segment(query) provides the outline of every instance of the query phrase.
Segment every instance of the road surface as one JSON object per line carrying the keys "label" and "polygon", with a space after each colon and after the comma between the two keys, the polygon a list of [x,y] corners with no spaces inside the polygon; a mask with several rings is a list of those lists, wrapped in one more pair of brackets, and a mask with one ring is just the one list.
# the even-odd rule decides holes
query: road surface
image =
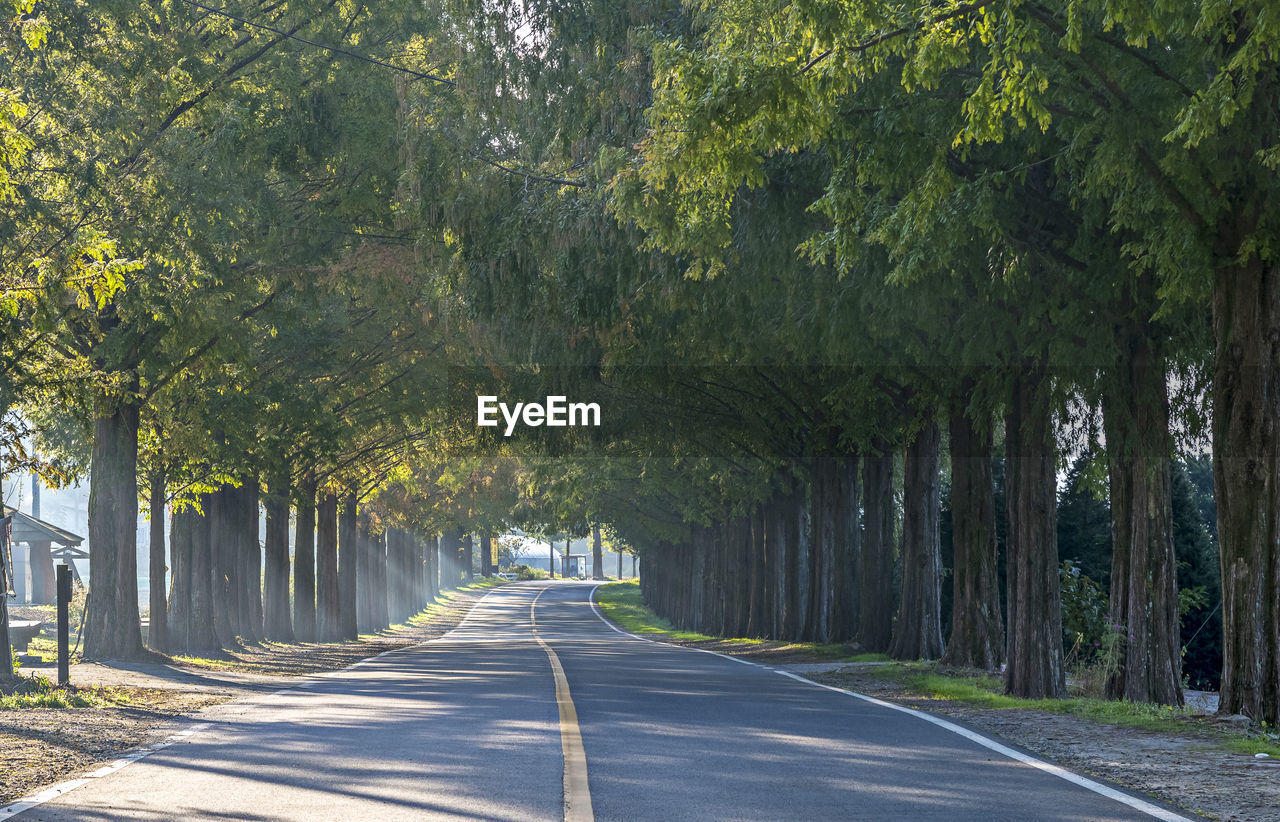
{"label": "road surface", "polygon": [[1011,757],[917,716],[782,675],[763,666],[629,637],[603,621],[591,603],[589,582],[512,584],[492,591],[454,632],[436,641],[373,658],[345,672],[306,680],[288,691],[221,706],[184,738],[15,816],[21,820],[375,820],[697,820],[1145,820],[1178,816],[1132,797],[1128,804]]}

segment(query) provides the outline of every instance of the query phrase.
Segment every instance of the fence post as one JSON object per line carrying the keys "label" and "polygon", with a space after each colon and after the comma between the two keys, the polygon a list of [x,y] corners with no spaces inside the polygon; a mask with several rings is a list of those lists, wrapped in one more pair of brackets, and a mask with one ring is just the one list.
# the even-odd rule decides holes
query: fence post
{"label": "fence post", "polygon": [[56,569],[57,607],[57,661],[59,685],[69,685],[69,609],[72,593],[72,577],[68,564],[59,564]]}

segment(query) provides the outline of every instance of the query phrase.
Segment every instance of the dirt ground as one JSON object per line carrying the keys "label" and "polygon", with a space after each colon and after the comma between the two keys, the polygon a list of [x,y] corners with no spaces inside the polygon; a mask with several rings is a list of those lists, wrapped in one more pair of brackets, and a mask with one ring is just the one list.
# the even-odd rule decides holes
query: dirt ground
{"label": "dirt ground", "polygon": [[1008,741],[1078,772],[1107,779],[1211,819],[1259,822],[1280,820],[1280,762],[1274,759],[1258,760],[1246,755],[1221,751],[1212,742],[1216,720],[1210,717],[1189,721],[1186,735],[1174,735],[1099,723],[1086,718],[1020,709],[986,709],[953,701],[924,698],[905,693],[900,684],[869,676],[855,665],[841,670],[806,674],[813,680],[954,719],[962,725]]}
{"label": "dirt ground", "polygon": [[[105,687],[113,703],[103,707],[53,709],[35,708],[0,710],[0,804],[8,802],[97,767],[130,750],[159,741],[174,733],[190,715],[231,700],[287,687],[293,677],[337,670],[379,653],[433,639],[453,629],[487,590],[463,590],[412,624],[349,642],[252,645],[215,655],[195,665],[157,655],[153,661],[71,665],[71,683],[80,688]],[[24,664],[18,673],[57,679],[55,666]]]}

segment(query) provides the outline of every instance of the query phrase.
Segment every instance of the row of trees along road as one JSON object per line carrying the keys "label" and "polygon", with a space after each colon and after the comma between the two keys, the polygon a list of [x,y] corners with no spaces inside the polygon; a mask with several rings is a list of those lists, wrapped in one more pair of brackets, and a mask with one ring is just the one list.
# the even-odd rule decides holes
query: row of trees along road
{"label": "row of trees along road", "polygon": [[[4,208],[6,413],[19,406],[67,475],[89,466],[94,589],[86,646],[98,657],[137,653],[132,529],[139,494],[178,505],[171,603],[187,578],[232,605],[208,622],[217,638],[258,636],[256,551],[246,540],[256,494],[268,507],[261,631],[275,637],[310,630],[309,586],[317,588],[316,631],[333,617],[333,531],[339,531],[337,601],[360,603],[359,579],[385,591],[396,578],[364,536],[387,526],[440,539],[457,556],[460,530],[492,534],[515,522],[541,533],[586,533],[591,522],[643,554],[645,601],[680,624],[712,632],[860,643],[865,649],[1004,670],[1008,692],[1031,697],[1061,696],[1065,681],[1057,534],[1058,476],[1077,453],[1099,454],[1110,518],[1109,619],[1123,628],[1123,654],[1107,685],[1112,696],[1177,705],[1183,699],[1171,459],[1211,443],[1222,600],[1221,710],[1280,721],[1280,561],[1277,557],[1280,297],[1276,296],[1276,43],[1266,2],[1142,9],[1095,2],[908,5],[623,2],[491,4],[468,0],[362,5],[305,0],[221,9],[183,2],[17,8],[21,24],[5,31]],[[479,390],[527,400],[555,393],[602,403],[603,428],[496,434],[473,425]],[[288,501],[304,536],[316,528],[316,568],[294,561],[295,608],[286,609]],[[942,489],[950,542],[949,617],[943,614]],[[340,622],[382,621],[381,593],[368,611],[339,607]],[[174,608],[174,634],[208,631]]]}
{"label": "row of trees along road", "polygon": [[[1170,458],[1212,441],[1223,596],[1223,709],[1273,721],[1280,710],[1280,659],[1275,534],[1277,462],[1270,433],[1279,409],[1269,376],[1277,365],[1273,198],[1275,59],[1265,3],[1155,11],[1029,3],[867,8],[833,1],[790,6],[737,2],[701,6],[594,4],[572,15],[547,2],[512,11],[459,2],[453,17],[468,49],[458,71],[491,94],[524,157],[553,161],[582,185],[535,188],[496,176],[466,196],[477,208],[457,221],[459,286],[507,362],[555,363],[557,384],[608,397],[620,422],[579,461],[559,462],[559,477],[644,553],[646,601],[684,625],[769,636],[859,640],[866,648],[987,666],[1005,662],[1008,691],[1023,696],[1059,696],[1064,689],[1056,520],[1058,472],[1086,444],[1102,448],[1112,521],[1111,618],[1124,629],[1124,656],[1108,687],[1114,696],[1175,704],[1182,700]],[[936,476],[949,463],[954,568],[950,638],[940,637]],[[1007,603],[1001,608],[991,452],[1004,453]]]}
{"label": "row of trees along road", "polygon": [[[402,216],[415,198],[407,101],[411,83],[447,90],[456,82],[436,73],[438,18],[419,4],[297,2],[218,9],[195,3],[36,4],[20,0],[3,28],[0,251],[3,261],[3,402],[6,472],[24,455],[20,435],[33,432],[47,480],[90,479],[91,581],[84,650],[91,659],[122,659],[144,654],[139,627],[135,527],[141,499],[151,514],[151,648],[194,652],[242,641],[352,637],[419,610],[439,586],[452,587],[469,574],[457,534],[487,525],[470,514],[484,466],[440,477],[422,456],[444,436],[446,364],[473,356],[465,332],[448,333],[448,288],[420,273],[436,247]],[[290,562],[290,509],[296,509],[296,551]],[[265,547],[257,537],[260,504],[267,512]],[[168,547],[163,526],[166,507],[174,512]]]}

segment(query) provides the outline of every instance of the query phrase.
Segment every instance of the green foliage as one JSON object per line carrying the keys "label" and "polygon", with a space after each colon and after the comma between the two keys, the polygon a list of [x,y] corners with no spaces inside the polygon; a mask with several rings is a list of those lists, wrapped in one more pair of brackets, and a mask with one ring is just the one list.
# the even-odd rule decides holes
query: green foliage
{"label": "green foliage", "polygon": [[1069,648],[1074,643],[1080,645],[1082,657],[1089,659],[1108,650],[1107,645],[1117,632],[1116,627],[1110,623],[1108,598],[1105,591],[1070,560],[1063,560],[1059,571],[1064,639],[1064,644]]}
{"label": "green foliage", "polygon": [[1109,587],[1112,554],[1111,513],[1106,497],[1105,459],[1099,453],[1090,451],[1081,455],[1067,472],[1065,483],[1059,494],[1057,532],[1060,559],[1071,561],[1072,565],[1088,578],[1097,582],[1105,595]]}
{"label": "green foliage", "polygon": [[539,568],[533,568],[524,564],[513,564],[508,567],[507,572],[516,574],[516,579],[522,581],[545,579],[549,578],[549,573]]}

